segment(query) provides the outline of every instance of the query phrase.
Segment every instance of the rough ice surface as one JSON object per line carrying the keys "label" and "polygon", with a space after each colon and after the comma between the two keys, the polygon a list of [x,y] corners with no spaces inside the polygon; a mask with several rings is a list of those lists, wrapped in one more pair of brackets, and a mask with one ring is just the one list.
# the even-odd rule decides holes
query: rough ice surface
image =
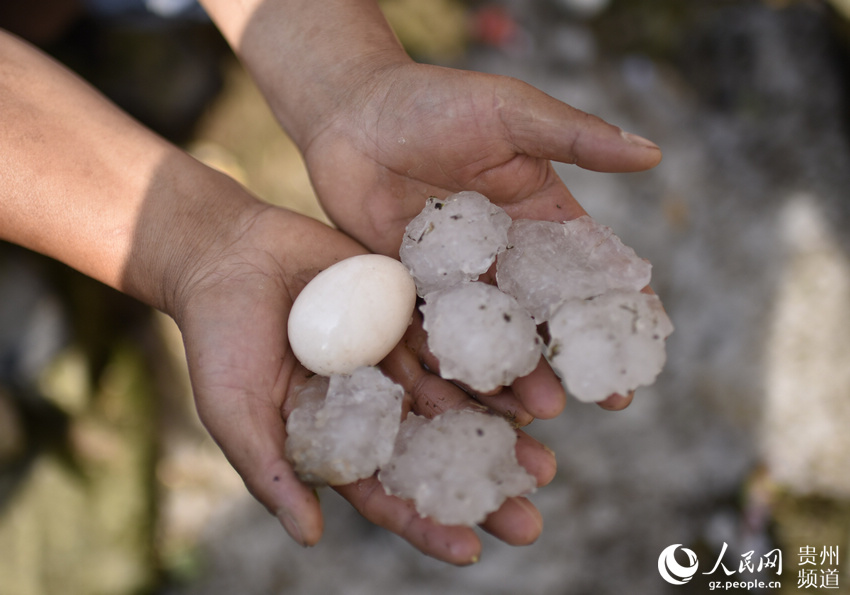
{"label": "rough ice surface", "polygon": [[342,485],[373,475],[378,468],[389,460],[401,419],[403,388],[372,367],[361,367],[349,375],[315,376],[303,386],[296,396],[296,404],[287,421],[286,453],[300,478],[305,482],[318,485]]}
{"label": "rough ice surface", "polygon": [[430,419],[412,414],[402,423],[391,460],[378,474],[387,493],[413,500],[420,515],[429,517],[444,525],[472,525],[482,522],[490,512],[497,510],[506,498],[529,493],[535,489],[536,481],[517,461],[515,452],[516,434],[510,424],[501,417],[478,411],[466,410],[451,410]]}
{"label": "rough ice surface", "polygon": [[649,262],[638,257],[632,248],[624,245],[611,229],[596,222],[590,216],[584,216],[562,223],[531,220],[515,220],[508,231],[508,249],[499,256],[497,264],[497,283],[501,290],[513,296],[526,308],[538,323],[545,322],[562,302],[571,299],[587,299],[611,290],[627,289],[640,290],[648,285],[651,277],[651,266]]}
{"label": "rough ice surface", "polygon": [[512,221],[505,211],[477,192],[465,191],[450,196],[445,199],[429,198],[423,211],[408,224],[400,250],[401,261],[409,268],[415,280],[418,294],[423,297],[433,291],[450,287],[461,282],[475,280],[493,264],[498,253],[504,250],[507,243],[507,231]]}
{"label": "rough ice surface", "polygon": [[652,384],[666,361],[665,339],[672,333],[673,327],[657,296],[634,291],[612,291],[588,300],[575,299],[562,303],[549,321],[550,338],[547,357],[568,391],[578,399],[587,402],[600,401],[615,393],[624,395],[638,387]]}
{"label": "rough ice surface", "polygon": [[502,386],[508,386],[518,377],[525,376],[534,370],[541,356],[541,347],[535,323],[513,298],[491,285],[479,282],[468,282],[446,290],[429,294],[421,308],[424,319],[424,328],[428,333],[428,347],[440,362],[440,373],[443,378],[459,380],[478,392],[488,392]]}

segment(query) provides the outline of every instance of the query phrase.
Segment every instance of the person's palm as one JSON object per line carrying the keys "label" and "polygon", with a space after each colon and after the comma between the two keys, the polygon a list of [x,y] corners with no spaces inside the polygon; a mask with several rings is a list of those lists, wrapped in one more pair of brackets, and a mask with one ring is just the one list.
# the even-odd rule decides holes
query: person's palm
{"label": "person's palm", "polygon": [[320,199],[329,216],[343,230],[374,251],[396,256],[406,224],[420,211],[429,195],[442,197],[463,190],[476,190],[506,209],[513,218],[568,220],[584,213],[555,172],[549,160],[561,161],[600,171],[638,171],[654,166],[660,159],[658,148],[590,115],[574,109],[517,80],[505,77],[409,63],[381,72],[347,96],[344,107],[311,138],[304,150],[306,163]]}

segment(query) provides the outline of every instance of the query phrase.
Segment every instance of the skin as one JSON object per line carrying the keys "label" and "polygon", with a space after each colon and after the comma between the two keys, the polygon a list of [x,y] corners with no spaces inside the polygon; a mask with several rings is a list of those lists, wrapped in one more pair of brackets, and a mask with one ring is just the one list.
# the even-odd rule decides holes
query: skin
{"label": "skin", "polygon": [[[315,274],[341,259],[370,251],[396,256],[405,224],[421,209],[426,197],[468,189],[481,191],[515,217],[565,220],[585,213],[553,170],[550,159],[601,171],[637,171],[657,165],[661,153],[655,145],[564,104],[515,79],[415,64],[404,54],[373,1],[329,0],[319,7],[311,0],[206,0],[205,7],[265,93],[280,122],[300,148],[322,204],[339,229],[263,203],[227,177],[208,168],[131,120],[72,74],[18,39],[0,32],[0,145],[0,237],[61,261],[172,316],[181,328],[199,416],[249,489],[300,545],[316,544],[322,533],[322,515],[314,490],[299,481],[285,457],[285,420],[293,391],[310,376],[288,349],[285,323],[294,298]],[[546,364],[499,392],[474,398],[429,370],[438,370],[420,325],[415,323],[381,367],[406,389],[406,407],[429,417],[451,408],[491,406],[521,424],[558,415],[566,402],[562,387]],[[426,554],[454,564],[469,564],[480,557],[481,542],[472,528],[441,526],[418,516],[410,503],[386,495],[373,477],[338,489],[365,518],[398,534]],[[488,517],[483,528],[509,544],[533,543],[543,527],[539,512],[525,498],[514,498]],[[556,461],[551,451],[518,429],[517,457],[542,487],[554,477]],[[613,410],[626,406],[631,397],[613,396],[602,405]]]}

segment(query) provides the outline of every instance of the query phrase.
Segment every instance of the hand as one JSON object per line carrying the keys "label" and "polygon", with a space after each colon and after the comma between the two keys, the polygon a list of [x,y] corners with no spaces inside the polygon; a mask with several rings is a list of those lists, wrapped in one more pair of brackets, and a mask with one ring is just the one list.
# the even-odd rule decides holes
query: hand
{"label": "hand", "polygon": [[[313,220],[280,209],[258,204],[242,217],[235,232],[214,234],[225,239],[194,262],[191,270],[185,271],[173,312],[182,331],[199,415],[252,494],[274,514],[296,541],[305,546],[317,543],[322,531],[321,511],[314,491],[299,481],[285,457],[285,422],[294,389],[310,375],[295,359],[286,340],[286,320],[294,298],[316,273],[343,258],[367,251],[343,234]],[[459,565],[477,560],[481,545],[474,531],[467,527],[447,527],[419,517],[411,503],[386,495],[375,477],[337,488],[365,518],[401,535],[424,553]],[[448,409],[474,405],[463,391],[422,368],[419,358],[421,327],[413,326],[405,339],[383,363],[384,371],[406,388],[405,408],[430,417]],[[525,498],[513,498],[487,519],[484,528],[510,544],[526,544],[536,539],[542,527],[539,513]],[[551,452],[522,432],[517,447],[518,458],[543,486],[553,478],[556,466]]]}
{"label": "hand", "polygon": [[[337,104],[342,107],[301,143],[307,166],[325,211],[339,227],[374,251],[396,257],[406,224],[420,212],[428,195],[444,196],[463,190],[477,190],[508,211],[512,217],[560,221],[586,214],[553,169],[550,160],[572,163],[588,169],[610,172],[638,171],[655,166],[662,156],[657,146],[552,98],[526,84],[511,78],[396,61],[378,69]],[[550,418],[562,411],[565,397],[558,381],[543,362],[532,376],[517,382],[513,388],[521,407],[535,417]],[[621,409],[629,404],[632,395],[614,395],[601,404],[605,409]]]}
{"label": "hand", "polygon": [[375,252],[396,256],[406,223],[420,211],[429,195],[443,196],[463,190],[476,190],[507,210],[512,217],[557,220],[571,219],[585,213],[551,166],[550,160],[573,163],[587,169],[610,172],[638,171],[655,166],[662,158],[659,149],[648,141],[624,134],[620,129],[554,99],[516,79],[405,62],[384,67],[348,95],[332,118],[326,119],[301,148],[320,200],[334,223]]}

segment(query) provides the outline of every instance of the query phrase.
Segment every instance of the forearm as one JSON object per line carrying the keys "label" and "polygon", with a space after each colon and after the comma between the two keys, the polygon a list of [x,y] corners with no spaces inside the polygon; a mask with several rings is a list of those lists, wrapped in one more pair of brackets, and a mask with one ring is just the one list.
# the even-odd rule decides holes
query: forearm
{"label": "forearm", "polygon": [[201,0],[207,11],[261,88],[281,124],[303,151],[314,134],[327,124],[349,101],[355,101],[352,91],[370,83],[375,74],[386,68],[410,61],[383,16],[374,0]]}
{"label": "forearm", "polygon": [[[193,234],[201,223],[192,220],[200,213],[208,212],[216,191],[209,169],[135,122],[67,70],[19,40],[0,31],[0,225],[0,237],[59,260],[88,275],[163,310],[169,310],[169,295],[189,252],[202,249],[202,234]],[[222,200],[223,209],[239,208]]]}

